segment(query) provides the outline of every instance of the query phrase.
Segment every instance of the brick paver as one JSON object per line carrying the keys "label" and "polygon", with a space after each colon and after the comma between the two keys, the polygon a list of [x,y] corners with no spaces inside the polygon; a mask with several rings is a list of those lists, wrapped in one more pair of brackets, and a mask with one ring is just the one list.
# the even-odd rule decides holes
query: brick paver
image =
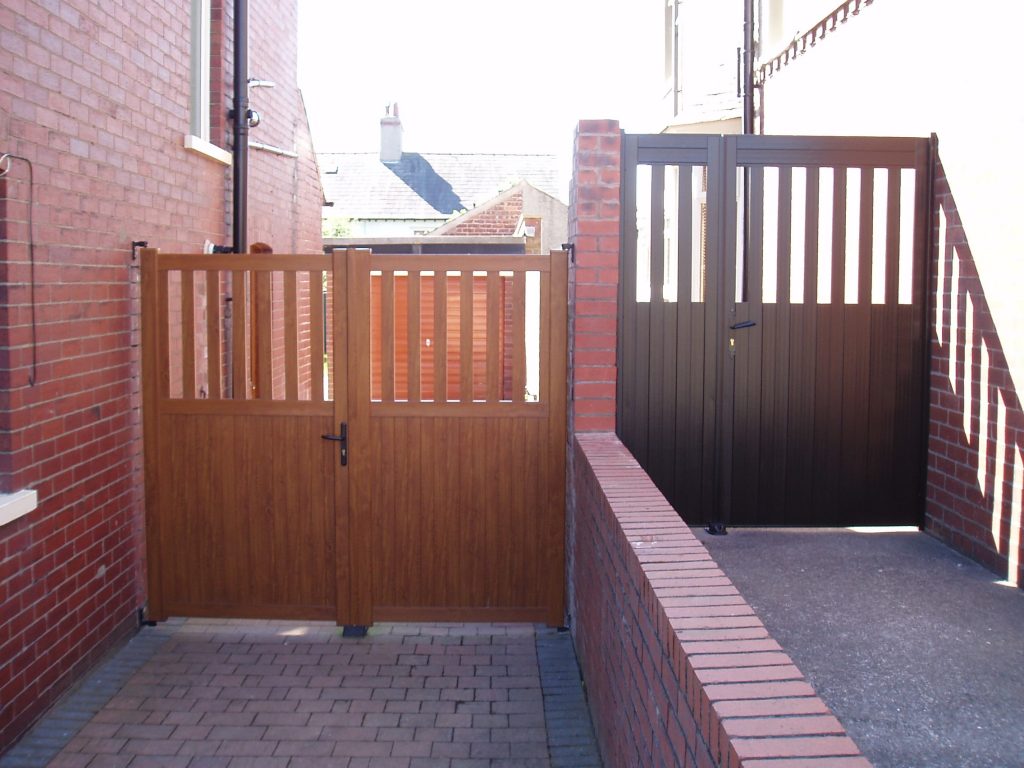
{"label": "brick paver", "polygon": [[306,768],[473,768],[551,768],[600,766],[569,635],[521,624],[397,624],[373,626],[366,638],[345,638],[332,624],[189,619],[172,621],[143,631],[50,713],[25,739],[0,758],[0,768]]}

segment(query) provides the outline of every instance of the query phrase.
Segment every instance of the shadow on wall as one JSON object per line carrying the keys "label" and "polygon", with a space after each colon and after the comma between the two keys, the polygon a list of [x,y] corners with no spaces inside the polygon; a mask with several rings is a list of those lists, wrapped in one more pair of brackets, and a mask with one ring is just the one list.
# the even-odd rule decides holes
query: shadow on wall
{"label": "shadow on wall", "polygon": [[927,481],[926,529],[998,573],[1016,587],[1024,583],[1021,516],[1024,491],[1024,410],[1012,379],[1002,345],[941,160],[936,159],[936,260],[934,278],[935,314],[933,327]]}

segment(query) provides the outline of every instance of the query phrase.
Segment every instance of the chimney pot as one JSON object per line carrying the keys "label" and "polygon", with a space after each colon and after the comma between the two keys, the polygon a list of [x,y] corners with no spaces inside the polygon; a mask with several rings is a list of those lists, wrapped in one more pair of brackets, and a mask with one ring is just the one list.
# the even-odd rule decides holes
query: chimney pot
{"label": "chimney pot", "polygon": [[401,121],[398,115],[398,104],[394,103],[386,112],[385,116],[380,119],[381,138],[380,149],[380,160],[384,163],[396,163],[401,161],[402,155],[402,135],[403,131]]}

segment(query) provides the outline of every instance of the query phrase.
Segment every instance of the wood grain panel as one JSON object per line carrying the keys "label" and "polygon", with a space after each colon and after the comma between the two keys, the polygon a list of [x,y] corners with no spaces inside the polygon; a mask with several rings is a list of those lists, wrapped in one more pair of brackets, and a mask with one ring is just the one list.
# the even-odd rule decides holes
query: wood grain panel
{"label": "wood grain panel", "polygon": [[169,415],[159,418],[161,482],[175,491],[160,498],[162,580],[167,613],[181,615],[228,615],[261,617],[324,618],[335,615],[335,551],[333,488],[334,448],[319,437],[331,428],[331,417],[286,417]]}

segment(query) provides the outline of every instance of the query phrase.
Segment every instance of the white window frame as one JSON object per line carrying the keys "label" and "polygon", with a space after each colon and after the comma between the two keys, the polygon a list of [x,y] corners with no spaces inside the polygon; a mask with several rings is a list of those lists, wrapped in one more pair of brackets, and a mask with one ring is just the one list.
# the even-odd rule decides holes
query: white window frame
{"label": "white window frame", "polygon": [[189,130],[184,139],[185,148],[209,157],[225,165],[231,165],[231,154],[210,141],[210,109],[211,91],[210,87],[211,59],[211,0],[191,0],[190,27],[190,47]]}

